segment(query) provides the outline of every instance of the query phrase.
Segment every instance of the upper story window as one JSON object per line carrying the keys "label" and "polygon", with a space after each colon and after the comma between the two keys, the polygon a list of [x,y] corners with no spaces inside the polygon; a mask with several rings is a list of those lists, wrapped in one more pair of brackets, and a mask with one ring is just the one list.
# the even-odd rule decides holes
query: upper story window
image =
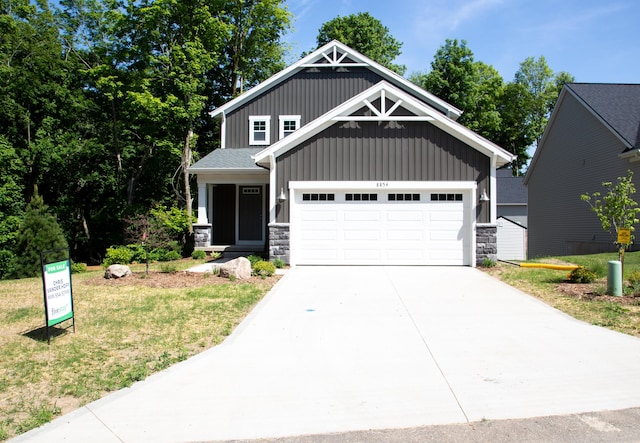
{"label": "upper story window", "polygon": [[301,115],[283,115],[279,117],[279,139],[282,139],[287,136],[291,134],[300,127]]}
{"label": "upper story window", "polygon": [[249,145],[270,145],[270,116],[249,116]]}

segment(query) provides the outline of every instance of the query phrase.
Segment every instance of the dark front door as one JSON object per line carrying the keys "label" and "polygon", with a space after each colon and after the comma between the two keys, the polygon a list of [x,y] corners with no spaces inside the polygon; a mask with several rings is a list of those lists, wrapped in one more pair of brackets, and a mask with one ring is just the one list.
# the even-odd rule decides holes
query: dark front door
{"label": "dark front door", "polygon": [[232,245],[236,243],[235,234],[235,213],[236,191],[236,185],[232,184],[215,185],[212,189],[213,193],[212,233],[212,245]]}
{"label": "dark front door", "polygon": [[239,230],[239,241],[263,241],[263,185],[255,186],[239,186],[239,218],[238,222]]}

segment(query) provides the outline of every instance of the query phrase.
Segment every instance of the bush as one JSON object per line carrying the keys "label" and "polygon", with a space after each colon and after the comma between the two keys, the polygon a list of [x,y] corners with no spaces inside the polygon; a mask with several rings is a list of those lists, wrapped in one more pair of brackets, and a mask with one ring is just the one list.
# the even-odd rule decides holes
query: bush
{"label": "bush", "polygon": [[584,267],[579,267],[573,270],[572,270],[568,277],[570,282],[575,283],[591,283],[596,280],[597,276],[595,273],[589,270]]}
{"label": "bush", "polygon": [[146,262],[146,257],[147,257],[146,253],[145,248],[142,244],[128,244],[126,247],[132,252],[131,262],[144,263]]}
{"label": "bush", "polygon": [[176,251],[172,250],[168,250],[163,256],[161,261],[170,261],[179,260],[182,258],[180,254]]}
{"label": "bush", "polygon": [[103,265],[108,266],[115,264],[130,264],[134,255],[134,253],[128,247],[124,246],[112,246],[106,250],[106,255],[103,261]]}
{"label": "bush", "polygon": [[486,259],[485,257],[481,265],[481,266],[487,268],[491,268],[496,266],[496,262],[493,260],[487,257]]}
{"label": "bush", "polygon": [[11,251],[7,250],[0,250],[0,280],[4,279],[8,276],[12,274],[13,266],[14,255]]}
{"label": "bush", "polygon": [[263,261],[262,257],[258,256],[259,255],[251,254],[253,255],[249,255],[247,258],[250,262],[252,269],[254,268],[255,264],[261,261]]}
{"label": "bush", "polygon": [[279,259],[275,259],[274,258],[273,263],[277,269],[282,269],[285,267],[285,263],[283,260]]}
{"label": "bush", "polygon": [[272,276],[275,272],[276,267],[273,263],[261,260],[255,263],[255,264],[252,268],[253,270],[253,274],[264,278],[265,277]]}
{"label": "bush", "polygon": [[87,265],[84,263],[80,263],[72,262],[71,265],[71,270],[72,274],[83,273],[87,271]]}
{"label": "bush", "polygon": [[197,260],[205,259],[206,257],[206,252],[202,250],[194,250],[191,255],[192,259]]}
{"label": "bush", "polygon": [[171,263],[164,263],[160,265],[160,272],[163,273],[172,273],[177,272],[177,268],[175,264]]}
{"label": "bush", "polygon": [[628,276],[628,280],[630,288],[633,294],[635,294],[640,293],[640,271],[635,271]]}

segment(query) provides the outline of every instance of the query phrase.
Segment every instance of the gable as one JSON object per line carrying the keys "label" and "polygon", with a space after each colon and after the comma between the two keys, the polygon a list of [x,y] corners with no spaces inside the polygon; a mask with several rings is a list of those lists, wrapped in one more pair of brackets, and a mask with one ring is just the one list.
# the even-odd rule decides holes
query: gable
{"label": "gable", "polygon": [[269,78],[263,82],[210,113],[212,117],[220,116],[224,117],[270,89],[301,71],[309,69],[314,69],[328,72],[365,67],[392,84],[414,95],[427,104],[452,119],[456,119],[463,113],[459,109],[417,86],[389,69],[384,67],[365,56],[339,42],[334,40]]}

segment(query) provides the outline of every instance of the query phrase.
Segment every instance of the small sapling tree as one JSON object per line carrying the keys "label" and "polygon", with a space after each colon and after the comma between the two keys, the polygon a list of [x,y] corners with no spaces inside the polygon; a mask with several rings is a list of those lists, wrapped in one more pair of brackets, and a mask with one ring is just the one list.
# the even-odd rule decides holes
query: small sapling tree
{"label": "small sapling tree", "polygon": [[618,177],[615,185],[611,182],[603,182],[602,185],[607,191],[603,194],[597,192],[581,195],[581,199],[589,204],[592,210],[600,220],[603,230],[609,232],[615,232],[616,236],[616,240],[614,243],[617,247],[623,270],[624,268],[624,250],[633,242],[634,236],[632,235],[628,244],[618,242],[618,235],[619,229],[624,228],[630,229],[632,233],[635,230],[634,225],[639,222],[637,215],[640,210],[637,202],[631,197],[637,192],[632,180],[633,176],[633,172],[629,170],[626,177]]}

